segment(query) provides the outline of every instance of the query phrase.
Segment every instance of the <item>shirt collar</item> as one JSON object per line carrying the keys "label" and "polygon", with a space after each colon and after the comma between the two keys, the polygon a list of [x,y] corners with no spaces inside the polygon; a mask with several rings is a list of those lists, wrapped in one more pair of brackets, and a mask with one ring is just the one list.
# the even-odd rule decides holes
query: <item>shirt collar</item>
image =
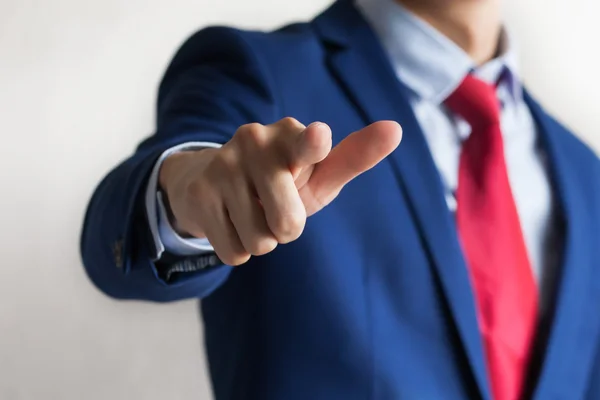
{"label": "shirt collar", "polygon": [[477,68],[471,58],[460,47],[434,28],[410,12],[393,0],[356,0],[357,6],[378,36],[391,61],[399,79],[413,91],[416,95],[440,104],[455,90],[467,74],[472,72],[481,79],[492,83],[507,84],[510,92],[515,100],[519,100],[523,94],[519,76],[517,56],[513,41],[504,28],[500,40],[498,57]]}

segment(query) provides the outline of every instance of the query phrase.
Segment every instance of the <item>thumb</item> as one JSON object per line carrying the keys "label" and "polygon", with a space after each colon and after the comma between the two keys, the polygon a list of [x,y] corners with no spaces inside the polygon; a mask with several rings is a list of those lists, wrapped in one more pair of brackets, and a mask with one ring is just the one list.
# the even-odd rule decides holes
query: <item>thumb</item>
{"label": "thumb", "polygon": [[351,134],[336,146],[323,161],[317,164],[307,184],[317,204],[326,205],[338,194],[342,187],[357,176],[372,168],[396,149],[402,139],[402,128],[398,123],[391,121],[379,121]]}

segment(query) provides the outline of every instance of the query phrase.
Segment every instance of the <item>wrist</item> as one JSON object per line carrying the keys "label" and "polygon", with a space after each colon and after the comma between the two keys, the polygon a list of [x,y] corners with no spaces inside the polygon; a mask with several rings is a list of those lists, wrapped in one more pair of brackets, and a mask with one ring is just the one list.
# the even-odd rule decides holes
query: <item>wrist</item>
{"label": "wrist", "polygon": [[198,153],[209,153],[218,150],[218,148],[202,148],[200,149],[178,151],[168,156],[161,164],[158,177],[158,185],[161,190],[168,192],[168,187],[172,185],[173,182],[177,182],[185,173],[191,163],[198,164],[198,160],[197,157]]}
{"label": "wrist", "polygon": [[190,178],[194,179],[189,172],[193,171],[193,176],[200,172],[202,168],[203,161],[208,154],[203,154],[201,163],[199,160],[198,153],[203,152],[212,152],[219,149],[214,148],[203,148],[201,149],[180,151],[172,154],[163,160],[159,170],[158,181],[158,191],[160,191],[162,202],[170,224],[176,233],[184,238],[196,237],[189,234],[178,222],[172,207],[173,203],[182,203],[176,199],[180,198],[182,193],[185,193],[186,181]]}
{"label": "wrist", "polygon": [[176,176],[181,174],[185,161],[189,156],[190,151],[181,151],[169,155],[162,163],[159,170],[158,181],[158,189],[167,195],[168,191],[168,188],[173,182],[177,180]]}

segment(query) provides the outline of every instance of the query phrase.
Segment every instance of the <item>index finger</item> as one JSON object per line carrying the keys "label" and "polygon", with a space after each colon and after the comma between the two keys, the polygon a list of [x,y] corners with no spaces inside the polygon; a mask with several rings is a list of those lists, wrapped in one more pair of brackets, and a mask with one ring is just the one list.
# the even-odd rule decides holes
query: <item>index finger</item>
{"label": "index finger", "polygon": [[327,203],[340,191],[342,187],[357,176],[372,168],[396,149],[402,139],[402,127],[394,121],[379,121],[351,134],[330,151],[329,155],[324,160],[317,164],[307,184],[313,196],[323,204]]}

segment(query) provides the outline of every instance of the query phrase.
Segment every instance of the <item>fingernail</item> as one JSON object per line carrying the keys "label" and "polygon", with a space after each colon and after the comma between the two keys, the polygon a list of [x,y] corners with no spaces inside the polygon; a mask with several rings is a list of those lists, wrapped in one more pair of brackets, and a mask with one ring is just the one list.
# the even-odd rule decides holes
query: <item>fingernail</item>
{"label": "fingernail", "polygon": [[313,127],[313,128],[322,125],[322,123],[317,121],[314,122],[308,125],[306,129]]}

